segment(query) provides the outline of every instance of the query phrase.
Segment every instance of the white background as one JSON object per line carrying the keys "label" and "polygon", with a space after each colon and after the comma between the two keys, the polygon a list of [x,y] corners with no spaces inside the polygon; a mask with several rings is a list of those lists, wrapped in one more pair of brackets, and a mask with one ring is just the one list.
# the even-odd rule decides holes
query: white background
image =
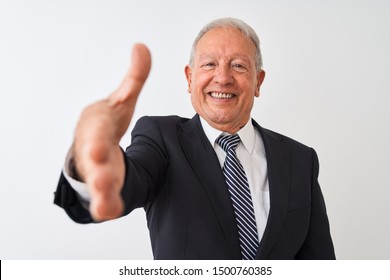
{"label": "white background", "polygon": [[[316,149],[321,163],[320,180],[326,201],[336,253],[339,259],[390,259],[390,192],[389,187],[390,131],[389,126],[390,2],[385,0],[299,0],[183,1],[79,0],[55,1],[0,0],[0,259],[152,259],[144,212],[140,209],[121,219],[97,225],[79,225],[71,221],[61,209],[52,203],[53,195],[68,147],[71,143],[74,128],[82,108],[93,101],[103,98],[117,86],[127,68],[131,47],[136,42],[144,42],[150,47],[153,58],[152,72],[139,100],[134,118],[144,115],[178,115],[190,117],[194,114],[188,97],[183,69],[188,60],[191,44],[197,33],[207,22],[220,17],[231,16],[243,19],[257,31],[260,37],[266,75],[261,97],[256,101],[252,116],[263,126],[287,135]],[[130,143],[129,132],[121,142],[124,147]]]}

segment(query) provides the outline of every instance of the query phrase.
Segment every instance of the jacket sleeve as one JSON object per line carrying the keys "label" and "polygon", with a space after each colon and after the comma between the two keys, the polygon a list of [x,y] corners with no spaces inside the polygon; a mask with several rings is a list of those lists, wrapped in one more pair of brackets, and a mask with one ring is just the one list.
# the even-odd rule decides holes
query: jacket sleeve
{"label": "jacket sleeve", "polygon": [[335,255],[333,243],[331,237],[329,223],[326,210],[325,203],[318,180],[319,166],[318,158],[315,151],[312,148],[312,179],[311,202],[310,224],[306,240],[296,256],[297,259],[316,259],[318,260],[335,259]]}
{"label": "jacket sleeve", "polygon": [[60,178],[58,183],[57,188],[54,194],[54,203],[64,209],[65,211],[72,220],[78,223],[84,224],[94,222],[88,210],[84,208],[75,190],[72,188],[62,172],[61,173]]}
{"label": "jacket sleeve", "polygon": [[[168,161],[164,148],[163,141],[158,125],[154,122],[152,118],[142,117],[137,123],[132,132],[132,143],[123,154],[126,168],[125,175],[125,181],[121,194],[126,207],[123,215],[126,215],[136,208],[145,206],[152,200],[162,183]],[[84,224],[94,222],[88,210],[82,204],[76,192],[70,185],[62,172],[55,192],[54,203],[63,208],[70,218],[75,222]]]}
{"label": "jacket sleeve", "polygon": [[169,161],[164,142],[163,132],[155,119],[151,117],[142,117],[137,123],[132,132],[132,143],[126,150],[125,154],[126,166],[125,184],[122,190],[122,195],[125,205],[125,209],[124,216],[136,208],[149,206],[163,185],[165,180],[165,175]]}

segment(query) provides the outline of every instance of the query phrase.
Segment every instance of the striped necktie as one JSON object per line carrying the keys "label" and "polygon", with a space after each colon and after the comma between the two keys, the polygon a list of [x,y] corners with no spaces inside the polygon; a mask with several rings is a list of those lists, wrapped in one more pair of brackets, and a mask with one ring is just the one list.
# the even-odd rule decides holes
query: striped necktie
{"label": "striped necktie", "polygon": [[224,164],[223,171],[231,198],[236,217],[242,254],[242,259],[249,260],[253,260],[256,254],[258,247],[258,238],[257,227],[254,212],[251,194],[247,178],[243,167],[236,156],[236,152],[235,149],[241,140],[237,134],[231,135],[226,135],[222,134],[216,141],[219,146],[226,152],[226,158]]}

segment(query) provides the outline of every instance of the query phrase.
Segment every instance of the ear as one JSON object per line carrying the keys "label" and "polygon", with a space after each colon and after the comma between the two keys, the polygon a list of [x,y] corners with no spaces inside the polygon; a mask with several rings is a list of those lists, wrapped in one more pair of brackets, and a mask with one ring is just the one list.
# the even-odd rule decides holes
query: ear
{"label": "ear", "polygon": [[191,93],[191,89],[192,75],[192,68],[188,65],[186,65],[185,69],[185,73],[188,85],[188,90],[187,88],[188,93]]}
{"label": "ear", "polygon": [[264,80],[265,76],[265,71],[261,70],[257,72],[257,87],[255,92],[255,96],[258,97],[260,96],[260,88]]}

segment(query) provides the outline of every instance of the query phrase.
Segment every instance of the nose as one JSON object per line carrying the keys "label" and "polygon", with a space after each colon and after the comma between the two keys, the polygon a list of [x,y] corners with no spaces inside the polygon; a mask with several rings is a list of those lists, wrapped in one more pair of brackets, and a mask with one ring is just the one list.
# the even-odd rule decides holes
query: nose
{"label": "nose", "polygon": [[234,79],[233,78],[231,71],[230,66],[226,65],[220,65],[215,69],[214,76],[214,81],[219,84],[222,85],[227,85],[232,84]]}

